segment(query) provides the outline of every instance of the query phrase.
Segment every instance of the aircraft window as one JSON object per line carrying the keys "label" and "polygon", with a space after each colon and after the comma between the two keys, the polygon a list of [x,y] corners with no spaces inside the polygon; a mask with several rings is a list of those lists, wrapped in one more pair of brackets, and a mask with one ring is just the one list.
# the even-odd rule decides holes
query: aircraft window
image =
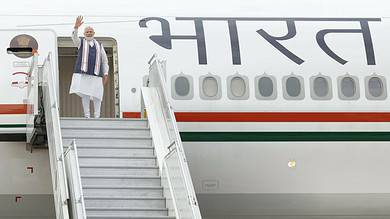
{"label": "aircraft window", "polygon": [[374,100],[381,100],[385,99],[387,95],[386,91],[385,80],[386,82],[385,78],[382,77],[377,75],[372,76],[366,77],[366,95],[367,99]]}
{"label": "aircraft window", "polygon": [[180,96],[187,96],[189,94],[190,86],[188,79],[184,77],[178,77],[175,82],[175,87],[176,93]]}
{"label": "aircraft window", "polygon": [[172,78],[172,97],[175,99],[192,99],[193,97],[193,88],[192,77],[188,75],[180,74],[173,77]]}
{"label": "aircraft window", "polygon": [[291,77],[287,79],[286,83],[286,87],[288,95],[292,97],[298,97],[301,91],[301,85],[299,79],[298,79],[294,77]]}
{"label": "aircraft window", "polygon": [[317,75],[319,76],[315,76],[311,77],[310,82],[311,80],[311,97],[316,100],[328,100],[332,98],[331,81],[331,80],[329,77],[321,75]]}
{"label": "aircraft window", "polygon": [[200,97],[203,99],[215,100],[221,98],[220,79],[218,76],[214,75],[210,74],[200,77]]}
{"label": "aircraft window", "polygon": [[359,99],[359,90],[358,81],[357,77],[346,75],[348,76],[345,76],[339,77],[339,95],[340,99],[347,100],[354,100]]}
{"label": "aircraft window", "polygon": [[369,79],[369,88],[370,94],[374,97],[378,97],[382,95],[383,91],[383,85],[381,81],[378,77],[372,77],[374,78]]}
{"label": "aircraft window", "polygon": [[262,96],[267,97],[271,96],[273,92],[273,83],[271,79],[267,77],[264,77],[259,80],[258,85],[259,91]]}
{"label": "aircraft window", "polygon": [[212,77],[208,77],[203,80],[203,90],[204,94],[208,97],[213,97],[217,95],[218,91],[218,85],[216,79]]}
{"label": "aircraft window", "polygon": [[316,77],[318,78],[314,79],[314,89],[315,93],[317,96],[322,97],[326,96],[329,91],[329,88],[328,83],[325,78],[321,77]]}
{"label": "aircraft window", "polygon": [[266,75],[262,75],[255,78],[255,82],[256,98],[259,99],[263,99],[265,100],[270,99],[275,99],[276,97],[276,81],[272,76]]}
{"label": "aircraft window", "polygon": [[238,77],[234,77],[231,81],[231,88],[232,94],[236,97],[242,97],[245,93],[246,91],[245,82],[242,78]]}
{"label": "aircraft window", "polygon": [[353,79],[349,77],[346,77],[342,79],[342,84],[341,90],[342,88],[342,93],[347,97],[353,97],[355,95],[356,91],[356,87],[355,83]]}
{"label": "aircraft window", "polygon": [[249,98],[249,92],[248,79],[246,76],[240,75],[238,73],[236,74],[228,77],[228,97],[231,99],[240,100],[244,100]]}
{"label": "aircraft window", "polygon": [[295,100],[300,100],[304,98],[304,93],[303,78],[298,76],[294,76],[288,76],[284,77],[283,83],[284,85],[284,96],[286,99]]}

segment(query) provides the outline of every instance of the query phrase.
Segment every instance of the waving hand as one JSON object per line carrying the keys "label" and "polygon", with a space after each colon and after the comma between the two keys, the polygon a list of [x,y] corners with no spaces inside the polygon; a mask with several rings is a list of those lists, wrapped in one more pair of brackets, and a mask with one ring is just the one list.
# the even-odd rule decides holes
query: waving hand
{"label": "waving hand", "polygon": [[83,17],[82,16],[78,16],[76,20],[74,28],[77,29],[84,23],[83,21]]}

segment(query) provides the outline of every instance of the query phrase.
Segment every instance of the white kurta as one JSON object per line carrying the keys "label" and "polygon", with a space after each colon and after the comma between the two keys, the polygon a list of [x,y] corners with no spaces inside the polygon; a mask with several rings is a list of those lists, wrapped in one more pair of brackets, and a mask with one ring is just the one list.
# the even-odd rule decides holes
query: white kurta
{"label": "white kurta", "polygon": [[84,74],[74,73],[72,77],[72,81],[69,92],[70,94],[74,93],[80,96],[81,97],[84,95],[90,96],[90,97],[98,99],[101,101],[103,96],[104,91],[102,78],[100,77]]}
{"label": "white kurta", "polygon": [[[81,73],[73,73],[69,94],[75,93],[81,97],[85,95],[98,99],[101,101],[103,97],[104,88],[103,83],[102,77],[95,76]],[[108,75],[109,68],[107,56],[103,46],[102,45],[101,53],[102,61],[101,65],[104,75]],[[72,34],[72,38],[74,45],[80,48],[81,43],[77,33],[77,29],[75,29]],[[91,41],[89,46],[94,46],[93,40]]]}

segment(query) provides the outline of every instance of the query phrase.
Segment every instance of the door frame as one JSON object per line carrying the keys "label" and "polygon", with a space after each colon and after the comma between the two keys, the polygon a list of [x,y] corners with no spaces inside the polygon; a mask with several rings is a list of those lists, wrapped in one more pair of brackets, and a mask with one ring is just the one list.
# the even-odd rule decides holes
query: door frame
{"label": "door frame", "polygon": [[[118,51],[117,42],[114,38],[108,37],[95,37],[99,42],[103,44],[105,48],[112,48],[113,53],[112,62],[113,66],[112,73],[113,71],[114,87],[114,95],[115,103],[114,110],[115,110],[114,114],[115,118],[121,118],[122,116],[120,112],[120,96],[119,91],[120,93],[119,86],[119,79],[118,58]],[[72,37],[58,37],[57,40],[57,44],[58,48],[56,49],[67,47],[75,47],[71,38]]]}

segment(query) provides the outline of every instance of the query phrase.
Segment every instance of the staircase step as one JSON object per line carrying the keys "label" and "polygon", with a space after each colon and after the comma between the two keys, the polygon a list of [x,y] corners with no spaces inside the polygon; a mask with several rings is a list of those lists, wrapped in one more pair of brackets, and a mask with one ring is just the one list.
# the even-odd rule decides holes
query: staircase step
{"label": "staircase step", "polygon": [[151,147],[133,147],[123,148],[125,147],[119,148],[107,148],[91,147],[79,146],[77,147],[78,151],[78,155],[82,156],[87,155],[96,155],[96,156],[100,155],[115,156],[122,155],[131,157],[136,156],[154,156],[154,149]]}
{"label": "staircase step", "polygon": [[156,157],[154,156],[135,157],[119,156],[80,156],[79,154],[79,164],[82,166],[91,166],[95,165],[112,166],[126,165],[131,166],[156,166],[157,164]]}
{"label": "staircase step", "polygon": [[139,119],[128,119],[102,118],[98,119],[90,118],[92,119],[80,118],[70,118],[62,117],[60,121],[61,125],[61,127],[84,126],[93,127],[98,127],[102,126],[103,127],[107,126],[118,127],[148,127],[148,122],[147,120]]}
{"label": "staircase step", "polygon": [[159,174],[159,168],[156,166],[135,166],[121,165],[115,166],[111,165],[109,166],[97,165],[80,165],[80,171],[81,175],[126,175],[147,176],[158,176]]}
{"label": "staircase step", "polygon": [[66,147],[71,144],[71,143],[75,138],[77,147],[91,147],[95,148],[99,147],[106,148],[114,147],[112,148],[126,147],[124,148],[133,147],[152,147],[152,138],[150,137],[141,137],[143,138],[138,137],[116,138],[103,138],[99,137],[91,138],[90,137],[82,138],[78,137],[77,139],[74,137],[64,137],[63,135],[63,146]]}
{"label": "staircase step", "polygon": [[87,217],[89,218],[87,219],[100,219],[104,218],[105,219],[175,219],[175,217],[173,216],[112,216],[102,216],[92,215]]}
{"label": "staircase step", "polygon": [[150,132],[148,121],[139,119],[107,119],[61,118],[61,133],[65,150],[71,143],[75,139],[78,151],[78,159],[80,167],[81,181],[86,209],[88,219],[118,219],[122,218],[145,219],[176,219],[172,216],[168,216],[169,211],[166,207],[166,200],[164,196],[164,191],[161,185],[161,179]]}
{"label": "staircase step", "polygon": [[133,187],[135,186],[124,186],[112,185],[98,186],[91,185],[87,186],[83,186],[83,194],[89,196],[117,196],[124,195],[122,196],[155,197],[162,197],[163,193],[163,188],[160,186],[148,186],[150,187],[139,186]]}
{"label": "staircase step", "polygon": [[165,198],[159,197],[144,197],[122,196],[84,196],[85,204],[86,208],[94,207],[98,208],[99,207],[107,208],[116,207],[127,207],[131,206],[133,208],[165,208],[166,206],[166,202]]}
{"label": "staircase step", "polygon": [[122,138],[131,137],[150,137],[150,131],[148,128],[126,129],[114,128],[110,129],[88,128],[89,129],[81,128],[74,127],[72,128],[62,128],[61,131],[63,137],[73,137],[77,139],[79,137],[87,137],[91,138],[98,137]]}
{"label": "staircase step", "polygon": [[86,208],[88,218],[90,216],[167,216],[169,211],[165,208],[138,208],[118,207],[106,208],[92,207],[88,207],[90,208]]}
{"label": "staircase step", "polygon": [[113,175],[82,175],[81,178],[83,187],[84,186],[94,185],[99,186],[113,185],[124,186],[161,186],[161,179],[160,177],[150,176],[145,176]]}

